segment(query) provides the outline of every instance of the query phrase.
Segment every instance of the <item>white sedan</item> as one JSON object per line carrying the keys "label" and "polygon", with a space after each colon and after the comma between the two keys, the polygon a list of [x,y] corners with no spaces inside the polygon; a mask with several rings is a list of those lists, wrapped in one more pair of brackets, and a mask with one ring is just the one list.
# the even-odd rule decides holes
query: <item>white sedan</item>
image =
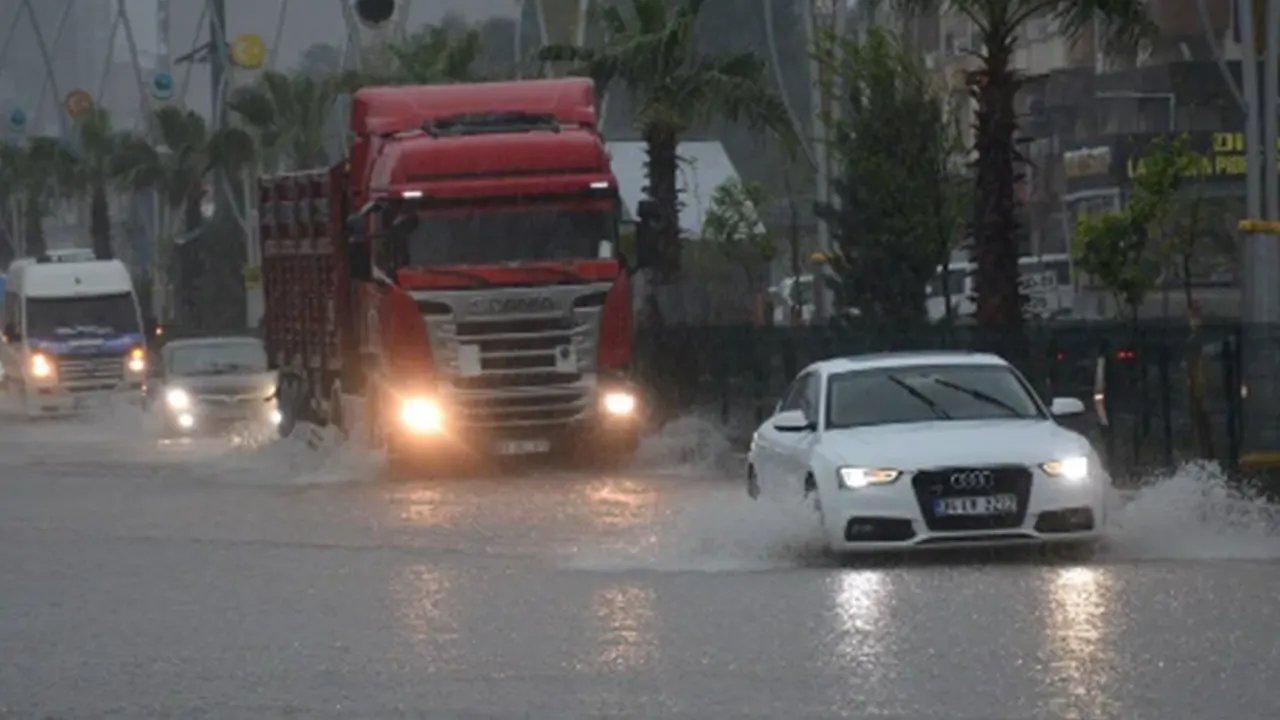
{"label": "white sedan", "polygon": [[875,550],[940,545],[986,545],[1022,542],[1093,543],[1100,535],[1110,480],[1088,440],[1056,423],[1055,417],[1083,413],[1082,401],[1059,397],[1047,409],[1022,376],[1003,359],[990,354],[931,352],[870,355],[821,361],[801,371],[772,416],[755,432],[749,457],[748,489],[752,496],[814,497],[829,544],[836,550]]}

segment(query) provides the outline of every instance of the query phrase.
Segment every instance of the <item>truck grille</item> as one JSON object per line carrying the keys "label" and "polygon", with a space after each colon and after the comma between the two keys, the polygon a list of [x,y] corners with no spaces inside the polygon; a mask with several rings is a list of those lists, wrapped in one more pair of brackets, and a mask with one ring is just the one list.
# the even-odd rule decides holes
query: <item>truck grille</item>
{"label": "truck grille", "polygon": [[[427,325],[434,358],[453,389],[454,402],[467,425],[496,428],[562,424],[585,416],[593,397],[595,362],[601,307],[574,306],[579,296],[599,294],[603,286],[597,285],[499,289],[435,293],[417,299]],[[489,308],[504,295],[514,298],[536,297],[547,302],[546,311],[535,314],[486,314],[474,308]]]}
{"label": "truck grille", "polygon": [[101,385],[113,385],[121,381],[123,377],[123,358],[118,356],[108,357],[76,358],[65,358],[58,361],[58,378],[60,382],[65,383]]}

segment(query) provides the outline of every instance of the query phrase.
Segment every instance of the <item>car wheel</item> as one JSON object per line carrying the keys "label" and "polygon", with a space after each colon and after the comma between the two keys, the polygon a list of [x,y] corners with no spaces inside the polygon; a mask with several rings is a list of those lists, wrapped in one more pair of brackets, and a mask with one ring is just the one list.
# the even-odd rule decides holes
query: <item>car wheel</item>
{"label": "car wheel", "polygon": [[748,465],[747,472],[747,478],[746,482],[748,495],[753,499],[758,499],[761,493],[761,489],[755,468],[751,465]]}

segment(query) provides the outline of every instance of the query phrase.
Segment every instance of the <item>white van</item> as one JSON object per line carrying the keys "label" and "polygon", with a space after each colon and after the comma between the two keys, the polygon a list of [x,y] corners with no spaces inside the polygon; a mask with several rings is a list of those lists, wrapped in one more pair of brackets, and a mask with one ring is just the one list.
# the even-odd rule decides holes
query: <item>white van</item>
{"label": "white van", "polygon": [[[1071,257],[1065,254],[1046,254],[1038,256],[1023,256],[1019,258],[1019,289],[1026,299],[1023,309],[1024,318],[1034,320],[1056,320],[1074,317],[1075,292],[1071,277]],[[976,311],[974,274],[977,264],[970,262],[954,262],[947,266],[947,288],[944,292],[942,267],[938,267],[935,275],[926,288],[926,309],[930,322],[937,322],[945,318],[948,299],[956,320],[970,320]]]}
{"label": "white van", "polygon": [[121,261],[57,262],[20,259],[10,265],[5,292],[0,357],[9,389],[23,404],[28,415],[58,414],[73,411],[91,398],[118,391],[141,395],[147,363],[144,333],[138,301],[128,271]]}

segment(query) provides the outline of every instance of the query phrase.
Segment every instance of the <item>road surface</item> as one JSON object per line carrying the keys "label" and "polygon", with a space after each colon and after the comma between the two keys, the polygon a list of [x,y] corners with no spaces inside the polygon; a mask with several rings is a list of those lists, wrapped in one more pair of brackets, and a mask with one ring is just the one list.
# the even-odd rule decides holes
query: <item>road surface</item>
{"label": "road surface", "polygon": [[504,477],[391,482],[381,478],[378,457],[351,447],[310,448],[300,441],[248,448],[219,443],[159,444],[133,413],[119,409],[89,419],[32,423],[0,413],[0,717],[580,717],[1159,718],[1280,718],[1280,529],[1270,508],[1226,494],[1212,469],[1189,468],[1117,503],[1115,539],[1093,562],[1046,561],[1034,556],[944,556],[903,563],[841,561],[820,550],[803,508],[750,502],[721,443],[692,419],[649,441],[635,469],[597,474],[539,471]]}

